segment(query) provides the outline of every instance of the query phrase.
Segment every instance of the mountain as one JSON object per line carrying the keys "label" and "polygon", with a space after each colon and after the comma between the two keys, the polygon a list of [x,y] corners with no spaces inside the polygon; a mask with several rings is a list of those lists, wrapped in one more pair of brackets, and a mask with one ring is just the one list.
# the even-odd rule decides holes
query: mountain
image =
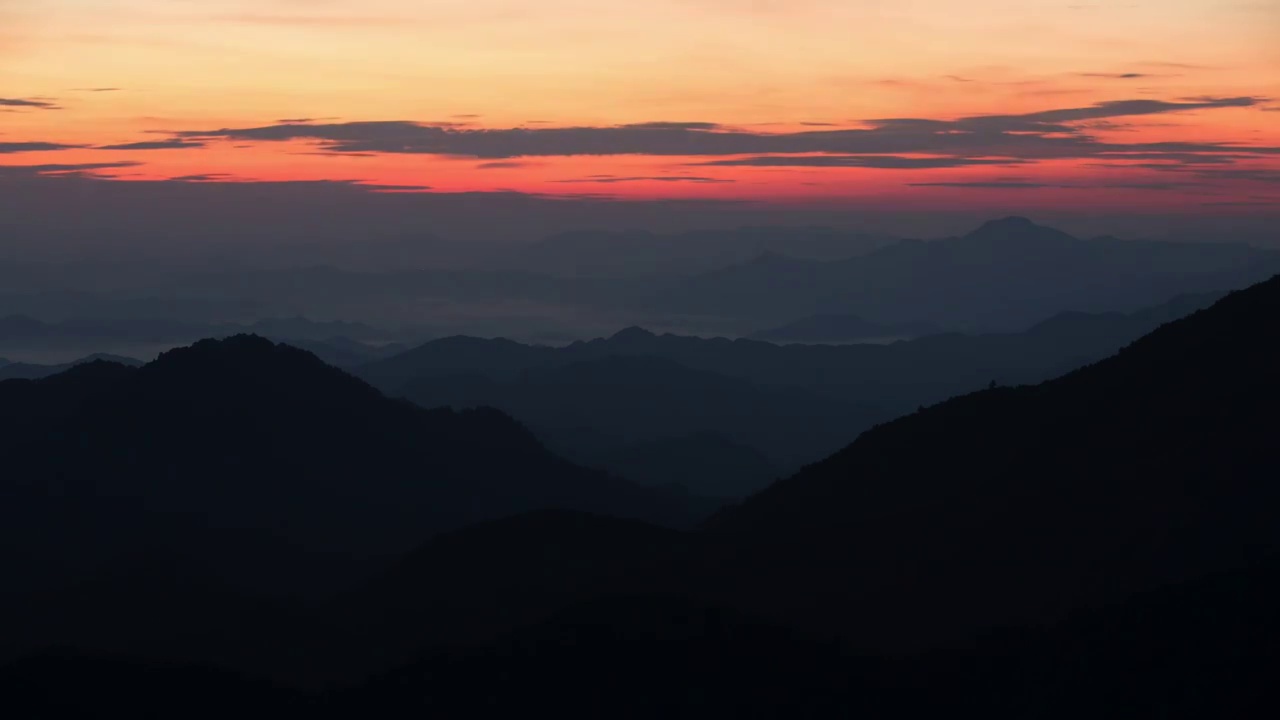
{"label": "mountain", "polygon": [[2,551],[19,577],[29,577],[31,586],[56,586],[102,573],[124,558],[143,556],[171,546],[187,547],[191,562],[207,563],[218,580],[239,589],[289,594],[340,587],[438,532],[506,514],[549,507],[590,510],[678,525],[691,523],[715,506],[689,497],[640,488],[602,473],[580,468],[549,453],[519,424],[495,410],[426,410],[384,397],[371,387],[303,351],[250,335],[171,350],[140,369],[96,362],[42,380],[0,382],[0,405],[6,408],[0,451],[5,460]]}
{"label": "mountain", "polygon": [[670,234],[658,234],[642,231],[617,232],[591,231],[560,233],[523,247],[505,250],[503,258],[495,258],[496,265],[561,276],[638,276],[660,274],[686,274],[711,271],[745,261],[765,252],[781,253],[803,258],[834,260],[862,255],[893,242],[888,238],[819,227],[745,227],[731,230],[704,230]]}
{"label": "mountain", "polygon": [[1280,531],[1273,522],[1280,500],[1273,440],[1279,430],[1280,385],[1273,370],[1280,358],[1280,332],[1272,320],[1280,308],[1280,275],[1154,331],[1112,357],[1041,385],[999,388],[962,396],[877,427],[840,452],[719,514],[710,524],[734,548],[721,567],[734,579],[737,596],[759,601],[759,608],[843,630],[870,643],[898,645],[962,636],[997,623],[1035,623],[1060,616],[1069,610],[1241,563],[1253,555],[1280,547]]}
{"label": "mountain", "polygon": [[878,657],[745,613],[677,593],[630,593],[574,603],[487,641],[436,650],[349,688],[308,694],[250,676],[206,666],[52,651],[0,667],[0,692],[22,716],[59,720],[109,714],[145,718],[171,717],[177,707],[185,718],[353,717],[501,717],[552,709],[558,717],[871,717],[898,720],[922,720],[962,713],[993,719],[1144,718],[1265,717],[1274,714],[1274,678],[1280,670],[1280,629],[1273,610],[1280,601],[1280,565],[1274,558],[1238,572],[1223,573],[1133,597],[1126,602],[1079,614],[1052,627],[1008,629],[961,649],[902,657]]}
{"label": "mountain", "polygon": [[384,345],[374,345],[356,341],[344,336],[334,336],[323,340],[289,339],[278,340],[312,353],[328,364],[341,368],[355,367],[403,353],[409,348],[397,342]]}
{"label": "mountain", "polygon": [[[456,408],[491,406],[518,418],[540,436],[581,462],[610,455],[638,443],[646,444],[676,436],[715,432],[736,444],[755,448],[779,465],[794,467],[833,452],[870,424],[885,417],[883,411],[829,399],[797,389],[759,387],[749,381],[691,368],[661,357],[620,355],[569,363],[562,366],[530,369],[509,380],[494,379],[478,374],[425,376],[402,387],[401,395],[423,407],[449,406]],[[670,474],[691,459],[671,455]],[[718,483],[722,488],[731,484],[728,478],[707,478],[697,484]],[[761,488],[739,484],[737,495]],[[759,472],[733,480],[744,484]]]}
{"label": "mountain", "polygon": [[623,445],[583,456],[582,464],[605,469],[619,476],[647,486],[674,486],[699,495],[711,497],[737,497],[762,489],[784,474],[773,460],[755,448],[734,441],[717,432],[704,431],[680,435],[670,435]]}
{"label": "mountain", "polygon": [[960,649],[890,658],[862,653],[838,642],[684,594],[620,594],[578,603],[484,643],[432,653],[332,698],[335,714],[364,712],[392,718],[423,715],[501,717],[538,708],[554,708],[561,717],[862,717],[921,720],[963,713],[984,718],[1145,718],[1262,717],[1275,710],[1274,676],[1280,669],[1280,625],[1275,622],[1274,604],[1280,601],[1280,564],[1274,558],[1241,571],[1218,574],[1144,594],[1041,628],[1009,628]]}
{"label": "mountain", "polygon": [[648,299],[650,310],[783,322],[814,314],[854,314],[887,324],[924,323],[972,332],[1007,332],[1063,310],[1090,312],[1131,312],[1175,295],[1246,286],[1280,272],[1280,252],[1241,245],[1079,239],[1019,217],[993,221],[962,237],[930,241],[902,241],[850,259],[826,262],[768,257],[688,278],[681,286],[662,288]]}
{"label": "mountain", "polygon": [[[574,364],[623,357],[659,358],[699,372],[735,379],[756,386],[742,391],[751,393],[789,391],[793,400],[818,397],[816,407],[840,405],[874,411],[864,418],[870,423],[886,420],[955,395],[985,387],[993,380],[1003,384],[1038,382],[1101,359],[1166,322],[1213,303],[1222,293],[1185,296],[1133,314],[1060,314],[1023,332],[975,335],[951,333],[884,345],[784,346],[754,340],[658,335],[633,326],[609,337],[557,348],[525,345],[506,340],[454,337],[430,342],[391,358],[352,369],[355,373],[391,395],[403,395],[410,383],[438,389],[424,398],[428,404],[487,403],[506,407],[518,418],[538,426],[534,418],[555,411],[560,399],[547,392],[548,407],[530,407],[531,400],[518,402],[502,394],[528,378],[552,377],[556,368],[567,383],[575,379],[563,369]],[[588,419],[598,427],[630,421],[625,406],[603,404]],[[849,429],[841,442],[846,442],[867,426]],[[451,387],[449,378],[472,378]],[[691,431],[722,429],[714,426],[687,428]],[[679,406],[687,401],[679,395],[671,400]],[[730,438],[763,449],[746,438]],[[820,454],[798,459],[803,462],[819,459]],[[729,422],[740,424],[748,418],[731,418]],[[714,406],[698,412],[718,412]]]}
{"label": "mountain", "polygon": [[778,343],[802,343],[809,344],[871,342],[908,339],[942,333],[937,327],[927,324],[902,324],[898,325],[875,323],[855,315],[814,315],[780,326],[748,335],[749,339]]}
{"label": "mountain", "polygon": [[100,361],[135,367],[142,366],[142,362],[136,359],[103,353],[96,353],[69,363],[47,365],[28,363],[0,363],[0,381],[19,379],[35,380],[64,372],[78,366]]}

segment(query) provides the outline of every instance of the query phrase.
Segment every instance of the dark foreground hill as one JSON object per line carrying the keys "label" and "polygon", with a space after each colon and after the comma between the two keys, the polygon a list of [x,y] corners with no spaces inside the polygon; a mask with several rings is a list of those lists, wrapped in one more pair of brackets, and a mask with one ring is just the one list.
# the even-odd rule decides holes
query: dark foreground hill
{"label": "dark foreground hill", "polygon": [[[1211,308],[1166,325],[1111,358],[1041,385],[990,390],[960,397],[870,430],[840,453],[777,484],[713,519],[715,530],[731,539],[741,591],[789,616],[803,616],[894,644],[914,635],[924,640],[1004,622],[1028,622],[1054,617],[1074,607],[1241,562],[1251,554],[1280,547],[1280,458],[1274,448],[1280,433],[1280,379],[1273,369],[1280,364],[1280,277],[1226,297]],[[860,612],[848,613],[848,603],[856,601]]]}
{"label": "dark foreground hill", "polygon": [[1272,717],[1280,704],[1273,681],[1280,672],[1280,626],[1274,609],[1280,601],[1280,563],[1273,559],[1253,567],[1147,593],[1052,626],[997,632],[964,649],[893,658],[853,652],[846,645],[683,595],[666,593],[615,596],[579,603],[485,643],[434,652],[352,688],[332,693],[302,693],[251,677],[203,666],[154,663],[66,652],[48,653],[0,668],[0,693],[15,716],[58,720],[112,715],[147,719],[245,717],[501,718],[538,711],[572,718],[733,717],[782,718],[868,717],[901,720],[972,716],[1002,720],[1091,718],[1185,720],[1212,717]]}
{"label": "dark foreground hill", "polygon": [[[495,517],[544,508],[578,509],[687,527],[715,507],[695,498],[642,488],[572,464],[549,453],[523,427],[495,410],[427,410],[393,399],[304,352],[248,335],[172,351],[138,369],[98,361],[43,380],[0,382],[0,457],[4,457],[0,510],[0,553],[7,575],[0,606],[56,609],[58,602],[31,600],[97,583],[118,592],[121,577],[140,577],[174,588],[167,578],[176,565],[184,594],[191,576],[222,594],[289,598],[347,587],[438,532]],[[31,627],[34,619],[7,615],[6,624]],[[69,614],[93,611],[82,603],[71,603]],[[54,614],[49,626],[76,624]],[[10,640],[19,634],[10,626],[0,635]]]}
{"label": "dark foreground hill", "polygon": [[[885,412],[800,389],[770,387],[708,371],[692,369],[663,357],[616,355],[561,366],[530,369],[507,381],[476,374],[421,377],[402,388],[404,397],[424,407],[495,407],[521,420],[550,445],[580,463],[602,466],[637,481],[681,482],[695,492],[740,496],[761,489],[775,478],[770,466],[792,469],[836,451],[868,426],[887,417]],[[738,476],[690,477],[699,457],[730,456],[732,465],[747,465],[753,455],[764,455],[758,468],[745,467]],[[662,448],[661,444],[674,442],[689,453],[686,458]],[[648,470],[634,461],[649,460]]]}

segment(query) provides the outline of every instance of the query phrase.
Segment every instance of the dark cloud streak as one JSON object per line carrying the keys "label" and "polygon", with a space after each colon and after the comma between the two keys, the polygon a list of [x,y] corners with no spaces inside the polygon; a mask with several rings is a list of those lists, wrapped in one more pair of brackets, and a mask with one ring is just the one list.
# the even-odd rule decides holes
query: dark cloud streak
{"label": "dark cloud streak", "polygon": [[1191,101],[1125,100],[1017,115],[987,115],[948,120],[913,118],[892,118],[867,121],[866,127],[779,133],[755,133],[704,122],[655,122],[615,126],[488,129],[469,129],[402,121],[378,121],[320,124],[287,123],[257,127],[178,131],[175,138],[256,141],[315,140],[328,152],[450,155],[493,160],[553,156],[604,156],[628,154],[658,156],[698,156],[812,154],[822,153],[851,155],[923,153],[961,157],[1004,157],[1026,159],[1081,158],[1118,150],[1161,152],[1255,152],[1250,148],[1208,143],[1116,144],[1098,140],[1074,124],[1117,117],[1143,116],[1208,109],[1255,107],[1264,101],[1254,97],[1201,98]]}

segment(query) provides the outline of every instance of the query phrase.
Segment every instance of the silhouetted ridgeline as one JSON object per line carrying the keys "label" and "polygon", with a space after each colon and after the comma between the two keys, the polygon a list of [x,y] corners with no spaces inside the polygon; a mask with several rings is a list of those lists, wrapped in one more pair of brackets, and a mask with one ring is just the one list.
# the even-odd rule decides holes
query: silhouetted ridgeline
{"label": "silhouetted ridgeline", "polygon": [[67,363],[49,365],[30,363],[13,363],[6,361],[0,361],[0,381],[16,379],[24,379],[33,380],[51,376],[68,370],[77,366],[96,361],[104,361],[134,367],[141,366],[142,362],[132,358],[98,353]]}
{"label": "silhouetted ridgeline", "polygon": [[[765,342],[658,335],[634,327],[607,338],[555,348],[462,337],[433,341],[401,355],[357,368],[356,373],[393,395],[401,395],[425,407],[497,407],[526,423],[551,447],[580,463],[606,468],[641,483],[678,482],[701,494],[740,496],[759,489],[776,477],[827,456],[873,425],[957,394],[986,387],[993,379],[1005,384],[1036,382],[1105,357],[1165,322],[1211,304],[1220,294],[1184,297],[1135,314],[1063,313],[1020,333],[970,336],[949,333],[886,346],[778,346]],[[690,477],[702,457],[708,469],[742,467],[731,476]],[[678,446],[688,459],[670,451]]]}
{"label": "silhouetted ridgeline", "polygon": [[[0,450],[16,472],[5,474],[5,562],[19,582],[6,585],[4,614],[29,648],[47,644],[225,665],[291,680],[339,680],[337,692],[303,696],[226,675],[177,669],[193,693],[262,698],[245,712],[276,717],[301,701],[315,715],[500,717],[536,709],[574,717],[833,716],[928,718],[963,712],[998,718],[1242,716],[1274,698],[1273,680],[1280,669],[1278,459],[1280,388],[1280,277],[1162,327],[1111,357],[1046,383],[973,392],[876,427],[833,456],[721,512],[699,530],[670,529],[599,515],[643,507],[668,518],[689,508],[556,459],[511,420],[495,412],[428,411],[394,400],[299,351],[252,338],[199,344],[136,370],[97,362],[42,381],[0,383],[6,413]],[[93,698],[95,710],[145,710],[147,669],[129,663],[62,656],[8,666],[0,675],[13,700],[47,709],[57,688],[67,718]],[[328,600],[290,594],[335,578],[349,591]],[[426,529],[468,513],[494,520],[432,536]],[[595,510],[516,513],[530,505]],[[374,554],[399,557],[361,574]],[[92,694],[103,677],[118,691]]]}
{"label": "silhouetted ridgeline", "polygon": [[[687,526],[715,508],[711,502],[642,488],[573,465],[547,452],[516,422],[496,411],[431,411],[386,398],[371,387],[304,352],[255,337],[243,336],[175,350],[139,369],[97,361],[43,380],[0,382],[0,406],[4,406],[0,453],[5,459],[2,506],[3,559],[11,580],[0,602],[28,603],[31,596],[68,590],[142,568],[168,577],[177,558],[182,574],[231,593],[269,594],[284,597],[346,587],[437,532],[493,517],[542,508],[574,508]],[[141,633],[132,641],[144,645],[152,639]],[[73,625],[58,618],[49,627]],[[33,609],[57,605],[44,600]]]}

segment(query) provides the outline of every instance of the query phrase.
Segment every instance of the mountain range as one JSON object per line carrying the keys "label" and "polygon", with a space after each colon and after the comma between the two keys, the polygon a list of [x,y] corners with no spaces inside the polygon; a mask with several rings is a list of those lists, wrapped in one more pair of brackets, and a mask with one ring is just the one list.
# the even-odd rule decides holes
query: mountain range
{"label": "mountain range", "polygon": [[[23,648],[66,646],[0,667],[0,688],[13,703],[70,718],[86,710],[162,714],[209,694],[211,707],[239,698],[249,715],[498,717],[535,709],[578,717],[832,716],[924,718],[962,712],[997,718],[1245,716],[1273,703],[1280,637],[1273,607],[1280,595],[1277,463],[1280,276],[1162,325],[1096,361],[1048,381],[967,392],[872,427],[829,457],[697,522],[709,509],[691,497],[640,488],[558,459],[517,423],[495,410],[427,410],[387,396],[307,353],[250,336],[198,343],[137,369],[97,361],[42,380],[0,382],[4,558],[11,579],[0,595],[7,641]],[[456,340],[445,344],[478,370],[519,378],[529,357],[555,370],[547,349]],[[303,693],[204,667],[150,666],[101,652],[224,665],[284,679],[339,683],[325,692]],[[678,346],[686,357],[710,357],[738,343],[627,333],[596,345]],[[797,352],[763,343],[745,344],[761,354]],[[153,696],[144,677],[166,678]]]}
{"label": "mountain range", "polygon": [[970,332],[1011,331],[1063,310],[1090,312],[1132,312],[1180,294],[1208,292],[1249,285],[1280,272],[1280,252],[1243,245],[1128,241],[1111,238],[1080,239],[1022,218],[1013,217],[990,222],[965,236],[929,241],[903,240],[855,258],[823,262],[768,253],[746,262],[663,286],[641,302],[664,311],[788,322],[814,314],[853,314],[886,324],[921,323]]}

